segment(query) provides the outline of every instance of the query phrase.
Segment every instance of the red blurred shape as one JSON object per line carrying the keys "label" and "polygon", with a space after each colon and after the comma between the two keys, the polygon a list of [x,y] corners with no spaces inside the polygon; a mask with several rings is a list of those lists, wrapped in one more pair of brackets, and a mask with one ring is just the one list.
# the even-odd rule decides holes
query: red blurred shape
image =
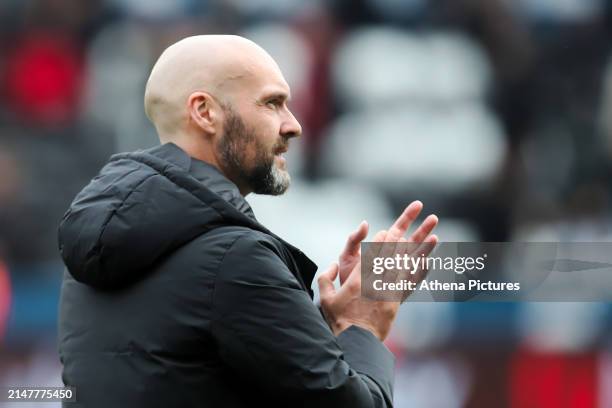
{"label": "red blurred shape", "polygon": [[54,124],[66,122],[74,119],[77,113],[78,105],[83,80],[83,65],[78,51],[71,41],[65,37],[48,33],[31,34],[22,39],[7,57],[6,74],[4,78],[9,107],[26,121],[41,124]]}
{"label": "red blurred shape", "polygon": [[527,350],[521,350],[513,357],[510,382],[510,408],[597,408],[597,364],[596,355],[591,353],[569,354],[555,353],[547,354],[534,352]]}
{"label": "red blurred shape", "polygon": [[4,264],[0,262],[0,344],[4,335],[10,311],[11,299],[11,289],[9,277],[8,270]]}

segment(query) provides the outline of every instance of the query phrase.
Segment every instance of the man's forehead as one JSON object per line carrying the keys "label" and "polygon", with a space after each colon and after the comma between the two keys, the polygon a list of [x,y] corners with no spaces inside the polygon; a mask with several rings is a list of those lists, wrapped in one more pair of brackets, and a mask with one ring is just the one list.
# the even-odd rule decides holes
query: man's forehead
{"label": "man's forehead", "polygon": [[260,96],[275,95],[282,96],[288,99],[290,98],[290,88],[282,74],[278,68],[271,68],[266,68],[253,70],[243,78],[251,90],[255,92]]}
{"label": "man's forehead", "polygon": [[220,86],[234,88],[239,92],[248,90],[249,93],[257,93],[258,97],[264,94],[277,94],[290,98],[290,88],[279,67],[273,58],[263,52],[254,52],[244,53],[241,55],[234,50],[230,58],[226,58],[226,64],[219,71],[221,81]]}

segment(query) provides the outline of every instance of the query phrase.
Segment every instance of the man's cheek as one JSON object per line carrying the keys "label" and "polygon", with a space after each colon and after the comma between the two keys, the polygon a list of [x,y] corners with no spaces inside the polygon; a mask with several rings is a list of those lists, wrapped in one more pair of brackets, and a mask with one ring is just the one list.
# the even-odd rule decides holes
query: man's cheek
{"label": "man's cheek", "polygon": [[254,143],[250,143],[242,147],[242,152],[239,153],[242,159],[242,166],[247,168],[251,168],[255,166],[257,161],[258,161],[258,157],[257,150],[253,144]]}

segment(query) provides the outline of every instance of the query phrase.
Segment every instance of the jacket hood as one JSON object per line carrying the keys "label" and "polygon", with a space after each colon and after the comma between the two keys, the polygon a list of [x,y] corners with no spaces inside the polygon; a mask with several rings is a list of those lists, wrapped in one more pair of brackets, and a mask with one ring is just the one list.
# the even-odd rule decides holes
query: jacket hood
{"label": "jacket hood", "polygon": [[70,273],[77,281],[101,288],[121,287],[138,280],[163,256],[207,231],[223,225],[238,225],[269,232],[256,221],[250,207],[238,191],[237,187],[212,166],[191,158],[177,146],[169,143],[147,150],[114,155],[98,175],[79,193],[62,219],[58,231],[60,253]]}

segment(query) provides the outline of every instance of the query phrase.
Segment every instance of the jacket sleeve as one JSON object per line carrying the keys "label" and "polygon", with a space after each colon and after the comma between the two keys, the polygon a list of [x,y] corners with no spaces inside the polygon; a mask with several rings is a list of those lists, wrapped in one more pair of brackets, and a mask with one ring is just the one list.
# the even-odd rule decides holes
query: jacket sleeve
{"label": "jacket sleeve", "polygon": [[290,406],[343,407],[392,407],[392,392],[394,356],[371,332],[353,325],[336,337],[333,333],[310,298],[274,250],[272,245],[245,233],[232,244],[220,265],[214,291],[212,331],[218,345],[222,359],[242,377],[254,382],[266,393]]}

